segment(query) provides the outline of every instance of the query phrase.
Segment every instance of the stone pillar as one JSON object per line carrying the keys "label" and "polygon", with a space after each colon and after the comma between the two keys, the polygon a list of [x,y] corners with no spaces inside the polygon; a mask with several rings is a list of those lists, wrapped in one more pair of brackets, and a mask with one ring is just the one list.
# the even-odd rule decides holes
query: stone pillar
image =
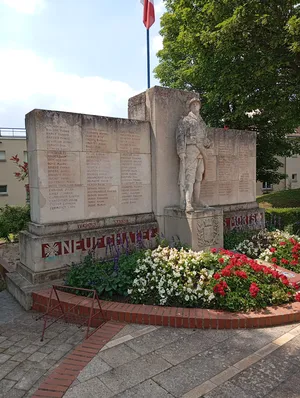
{"label": "stone pillar", "polygon": [[165,218],[165,234],[167,239],[178,238],[181,244],[191,246],[195,251],[208,250],[213,247],[218,248],[223,248],[223,210],[220,208],[204,208],[188,213],[177,207],[167,207],[164,212]]}
{"label": "stone pillar", "polygon": [[128,100],[128,117],[134,119],[146,121],[150,121],[151,127],[151,147],[152,169],[152,196],[153,210],[159,225],[159,229],[161,233],[165,233],[164,211],[165,207],[174,206],[179,206],[179,190],[178,183],[179,159],[176,150],[176,128],[180,117],[188,112],[188,104],[190,100],[196,96],[193,92],[171,89],[156,86]]}

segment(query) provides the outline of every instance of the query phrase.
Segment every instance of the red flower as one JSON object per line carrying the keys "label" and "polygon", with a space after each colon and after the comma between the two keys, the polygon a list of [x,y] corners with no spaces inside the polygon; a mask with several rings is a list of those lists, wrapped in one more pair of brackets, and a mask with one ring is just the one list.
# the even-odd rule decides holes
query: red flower
{"label": "red flower", "polygon": [[236,270],[235,275],[241,278],[246,279],[248,278],[248,274],[247,276],[246,272],[242,271],[237,271]]}
{"label": "red flower", "polygon": [[255,298],[260,290],[257,284],[253,282],[254,283],[251,283],[249,290],[251,297]]}
{"label": "red flower", "polygon": [[16,172],[14,173],[16,177],[20,177],[22,175],[20,174],[22,173]]}
{"label": "red flower", "polygon": [[224,263],[224,257],[223,259],[222,257],[218,259],[218,262],[222,264]]}
{"label": "red flower", "polygon": [[289,282],[286,276],[284,275],[280,275],[281,282],[285,285],[288,286],[289,284]]}
{"label": "red flower", "polygon": [[297,243],[297,242],[294,238],[290,238],[289,241],[294,245],[298,244]]}
{"label": "red flower", "polygon": [[297,292],[295,296],[295,301],[300,302],[300,292]]}
{"label": "red flower", "polygon": [[285,246],[286,244],[287,243],[283,241],[279,243],[281,247],[282,246]]}
{"label": "red flower", "polygon": [[270,260],[274,263],[278,262],[277,261],[277,258],[275,257],[274,257]]}
{"label": "red flower", "polygon": [[217,249],[216,248],[212,248],[211,251],[211,253],[216,253],[217,251]]}
{"label": "red flower", "polygon": [[294,260],[289,263],[293,266],[297,266],[298,265],[298,261],[296,260]]}
{"label": "red flower", "polygon": [[289,261],[287,259],[283,258],[282,260],[281,258],[281,263],[284,264],[289,264]]}
{"label": "red flower", "polygon": [[16,155],[14,156],[11,157],[13,158],[9,159],[15,162],[18,163],[20,159],[19,160],[18,155]]}
{"label": "red flower", "polygon": [[220,274],[219,273],[215,273],[213,276],[213,278],[217,280],[221,278]]}
{"label": "red flower", "polygon": [[270,250],[271,253],[272,251],[272,253],[276,252],[276,248],[272,247]]}
{"label": "red flower", "polygon": [[224,281],[219,282],[216,286],[215,284],[214,290],[213,288],[214,293],[219,294],[222,296],[225,296],[226,294],[225,289],[229,287],[228,286],[226,282]]}
{"label": "red flower", "polygon": [[225,267],[221,272],[221,274],[223,277],[227,277],[231,276],[231,272],[229,268]]}

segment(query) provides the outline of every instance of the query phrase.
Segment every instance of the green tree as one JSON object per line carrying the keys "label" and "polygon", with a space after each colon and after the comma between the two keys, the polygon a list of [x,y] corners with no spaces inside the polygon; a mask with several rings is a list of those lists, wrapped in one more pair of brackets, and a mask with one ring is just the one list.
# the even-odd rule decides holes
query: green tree
{"label": "green tree", "polygon": [[163,49],[158,52],[159,64],[154,71],[162,84],[166,86],[199,92],[203,102],[202,115],[209,126],[220,127],[227,125],[231,128],[257,130],[257,180],[277,183],[285,176],[278,171],[281,164],[276,156],[290,156],[294,153],[300,153],[300,143],[286,138],[287,134],[292,134],[300,122],[300,9],[299,0],[165,0],[167,11],[162,18]]}

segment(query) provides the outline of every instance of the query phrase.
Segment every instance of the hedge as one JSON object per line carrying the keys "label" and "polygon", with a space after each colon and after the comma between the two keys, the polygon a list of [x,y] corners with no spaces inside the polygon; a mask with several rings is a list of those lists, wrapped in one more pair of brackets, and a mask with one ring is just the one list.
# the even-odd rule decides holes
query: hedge
{"label": "hedge", "polygon": [[300,207],[295,208],[272,208],[266,209],[266,226],[270,229],[275,228],[288,230],[290,233],[299,234],[300,230]]}

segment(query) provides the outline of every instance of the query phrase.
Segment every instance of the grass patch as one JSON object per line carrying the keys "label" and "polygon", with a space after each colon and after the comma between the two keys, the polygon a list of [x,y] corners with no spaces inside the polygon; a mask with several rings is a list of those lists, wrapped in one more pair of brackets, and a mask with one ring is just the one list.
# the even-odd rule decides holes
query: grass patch
{"label": "grass patch", "polygon": [[294,189],[292,190],[279,191],[273,193],[267,194],[257,197],[257,201],[261,207],[266,208],[293,208],[300,207],[300,189]]}

